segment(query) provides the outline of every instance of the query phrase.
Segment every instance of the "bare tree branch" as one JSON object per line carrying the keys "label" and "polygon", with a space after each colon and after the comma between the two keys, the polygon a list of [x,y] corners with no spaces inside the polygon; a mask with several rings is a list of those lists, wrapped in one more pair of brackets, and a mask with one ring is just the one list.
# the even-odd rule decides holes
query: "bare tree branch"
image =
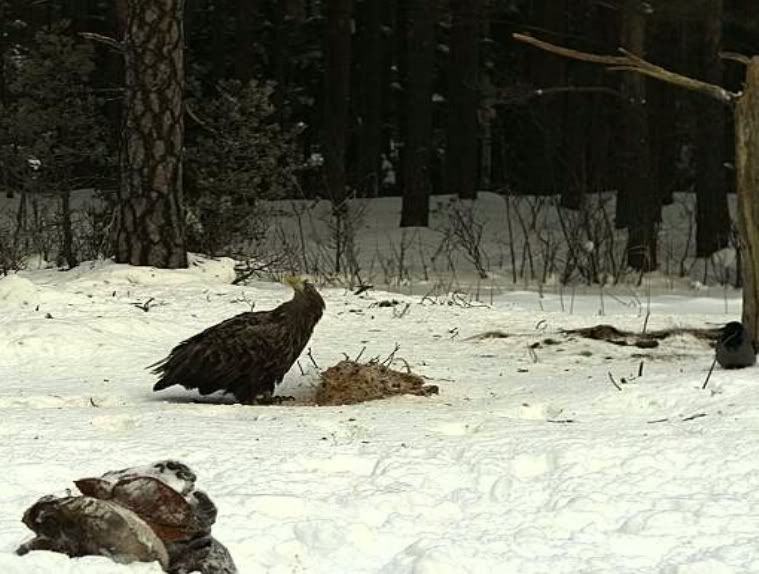
{"label": "bare tree branch", "polygon": [[569,93],[598,93],[615,97],[620,99],[621,93],[611,88],[603,86],[573,86],[558,86],[546,88],[521,87],[513,87],[497,90],[493,98],[491,103],[496,104],[519,104],[535,98],[549,96],[556,94]]}
{"label": "bare tree branch", "polygon": [[739,53],[727,51],[721,51],[719,54],[722,59],[737,62],[744,65],[749,65],[751,61],[751,57]]}
{"label": "bare tree branch", "polygon": [[106,45],[110,47],[116,51],[120,53],[124,53],[124,47],[123,43],[115,39],[108,36],[102,35],[97,33],[85,32],[81,32],[79,35],[84,38],[92,41]]}
{"label": "bare tree branch", "polygon": [[545,42],[528,35],[515,33],[513,36],[515,40],[526,43],[538,48],[558,55],[577,60],[606,65],[610,71],[628,71],[638,73],[694,91],[702,93],[723,103],[731,105],[739,98],[739,94],[726,90],[720,86],[678,74],[655,65],[623,49],[620,50],[623,56],[614,56],[602,55],[579,51]]}

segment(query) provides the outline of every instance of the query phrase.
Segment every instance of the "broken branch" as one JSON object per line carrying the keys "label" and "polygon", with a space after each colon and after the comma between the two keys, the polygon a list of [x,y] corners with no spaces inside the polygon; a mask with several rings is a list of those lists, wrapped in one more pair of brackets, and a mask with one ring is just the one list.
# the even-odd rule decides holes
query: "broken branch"
{"label": "broken branch", "polygon": [[718,85],[702,81],[672,72],[645,60],[623,49],[619,49],[623,56],[613,56],[590,53],[576,50],[552,44],[524,34],[515,33],[513,36],[515,40],[528,44],[548,52],[576,60],[605,65],[609,71],[626,71],[639,73],[664,82],[702,93],[725,104],[732,104],[741,96],[737,93],[732,92]]}

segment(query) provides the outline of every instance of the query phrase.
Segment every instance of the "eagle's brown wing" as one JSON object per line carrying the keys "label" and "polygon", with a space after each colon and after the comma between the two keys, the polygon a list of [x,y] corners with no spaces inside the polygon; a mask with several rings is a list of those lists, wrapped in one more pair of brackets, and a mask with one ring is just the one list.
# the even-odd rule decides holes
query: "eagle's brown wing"
{"label": "eagle's brown wing", "polygon": [[153,372],[161,377],[154,387],[154,392],[177,384],[189,389],[195,388],[203,395],[222,390],[233,393],[238,399],[251,398],[266,391],[271,391],[284,374],[282,370],[288,356],[288,327],[286,317],[278,308],[271,311],[241,313],[209,328],[177,345],[165,359],[155,364]]}

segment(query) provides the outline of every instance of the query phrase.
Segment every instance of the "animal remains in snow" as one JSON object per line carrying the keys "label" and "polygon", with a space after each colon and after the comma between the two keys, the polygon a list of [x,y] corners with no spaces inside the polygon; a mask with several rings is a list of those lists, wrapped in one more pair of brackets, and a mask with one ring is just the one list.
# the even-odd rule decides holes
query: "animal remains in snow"
{"label": "animal remains in snow", "polygon": [[302,277],[289,277],[284,281],[295,290],[292,299],[269,311],[244,312],[211,327],[177,345],[165,359],[151,366],[161,379],[154,385],[154,392],[179,384],[188,389],[197,389],[203,396],[219,391],[230,393],[242,404],[271,403],[274,390],[294,363],[308,342],[315,326],[322,316],[325,306],[324,301],[312,283]]}
{"label": "animal remains in snow", "polygon": [[195,571],[204,574],[236,574],[237,569],[227,549],[211,535],[211,528],[216,519],[217,508],[205,493],[194,488],[196,477],[191,469],[179,461],[166,460],[147,466],[109,472],[100,477],[77,480],[75,484],[83,496],[44,496],[25,512],[23,521],[37,536],[20,547],[16,553],[23,555],[34,550],[48,550],[76,557],[91,555],[107,556],[120,563],[157,561],[168,574],[188,574]]}
{"label": "animal remains in snow", "polygon": [[353,404],[368,401],[381,399],[396,395],[406,394],[428,396],[440,392],[436,385],[427,385],[422,377],[410,372],[405,373],[391,369],[378,362],[360,363],[350,360],[344,360],[322,372],[319,386],[316,393],[315,401],[320,406]]}

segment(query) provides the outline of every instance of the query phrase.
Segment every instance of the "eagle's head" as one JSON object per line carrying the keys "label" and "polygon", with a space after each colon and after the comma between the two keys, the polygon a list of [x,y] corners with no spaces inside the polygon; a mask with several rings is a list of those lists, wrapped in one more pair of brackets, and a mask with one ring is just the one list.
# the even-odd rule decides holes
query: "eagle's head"
{"label": "eagle's head", "polygon": [[293,299],[286,305],[295,305],[295,308],[299,309],[299,313],[305,312],[308,314],[312,314],[315,319],[314,323],[319,320],[325,307],[325,304],[323,299],[308,276],[304,275],[288,276],[283,279],[283,282],[293,288],[294,292]]}
{"label": "eagle's head", "polygon": [[306,275],[294,275],[292,276],[288,276],[283,279],[283,282],[293,288],[296,293],[300,293],[304,292],[307,286],[314,286]]}

